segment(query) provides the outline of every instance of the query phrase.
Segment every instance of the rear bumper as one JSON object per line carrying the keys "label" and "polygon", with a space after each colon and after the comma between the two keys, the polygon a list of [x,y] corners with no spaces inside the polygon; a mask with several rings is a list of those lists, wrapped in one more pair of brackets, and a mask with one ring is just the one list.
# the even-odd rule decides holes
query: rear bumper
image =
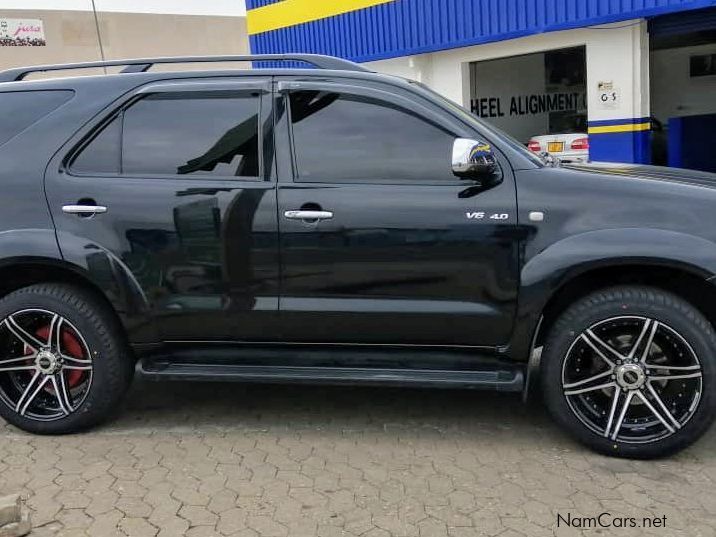
{"label": "rear bumper", "polygon": [[567,152],[551,153],[549,154],[553,156],[564,162],[570,163],[573,162],[589,162],[589,151],[565,151]]}

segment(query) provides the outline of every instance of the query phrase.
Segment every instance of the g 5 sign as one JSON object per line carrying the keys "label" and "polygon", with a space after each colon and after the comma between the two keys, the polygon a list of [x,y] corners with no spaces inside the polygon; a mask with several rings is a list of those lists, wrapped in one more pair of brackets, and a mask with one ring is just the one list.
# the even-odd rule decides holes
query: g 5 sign
{"label": "g 5 sign", "polygon": [[599,102],[601,107],[609,109],[616,108],[619,106],[620,96],[618,90],[608,90],[610,91],[601,92],[599,95]]}
{"label": "g 5 sign", "polygon": [[599,107],[607,109],[613,109],[618,107],[620,103],[620,94],[618,88],[614,87],[614,83],[611,81],[599,81],[597,85]]}

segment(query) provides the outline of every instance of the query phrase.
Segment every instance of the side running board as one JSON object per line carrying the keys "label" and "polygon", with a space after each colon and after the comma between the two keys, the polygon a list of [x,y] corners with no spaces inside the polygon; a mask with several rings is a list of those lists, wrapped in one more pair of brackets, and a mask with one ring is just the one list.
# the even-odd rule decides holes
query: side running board
{"label": "side running board", "polygon": [[521,391],[524,384],[524,375],[521,369],[455,371],[451,370],[324,367],[278,366],[219,364],[177,363],[144,359],[138,363],[138,372],[143,377],[152,380],[179,380],[272,383],[301,383],[310,384],[407,386],[424,387],[467,388],[515,392]]}

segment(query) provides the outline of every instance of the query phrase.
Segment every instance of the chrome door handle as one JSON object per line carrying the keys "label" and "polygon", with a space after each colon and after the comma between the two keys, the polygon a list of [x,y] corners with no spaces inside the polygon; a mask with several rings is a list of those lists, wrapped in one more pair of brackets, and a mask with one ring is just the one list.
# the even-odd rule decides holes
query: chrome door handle
{"label": "chrome door handle", "polygon": [[324,220],[333,218],[333,212],[329,211],[317,210],[290,210],[284,212],[284,216],[289,219],[312,220]]}
{"label": "chrome door handle", "polygon": [[61,207],[63,212],[69,214],[89,214],[93,215],[106,213],[108,209],[106,206],[96,205],[65,205]]}

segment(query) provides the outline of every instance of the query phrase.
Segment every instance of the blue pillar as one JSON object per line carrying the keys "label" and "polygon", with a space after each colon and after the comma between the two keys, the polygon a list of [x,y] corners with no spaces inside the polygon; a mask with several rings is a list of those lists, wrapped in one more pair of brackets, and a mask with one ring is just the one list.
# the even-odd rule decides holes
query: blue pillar
{"label": "blue pillar", "polygon": [[647,164],[651,162],[651,135],[649,118],[628,118],[588,122],[588,128],[590,147],[590,159],[594,161],[602,161]]}

